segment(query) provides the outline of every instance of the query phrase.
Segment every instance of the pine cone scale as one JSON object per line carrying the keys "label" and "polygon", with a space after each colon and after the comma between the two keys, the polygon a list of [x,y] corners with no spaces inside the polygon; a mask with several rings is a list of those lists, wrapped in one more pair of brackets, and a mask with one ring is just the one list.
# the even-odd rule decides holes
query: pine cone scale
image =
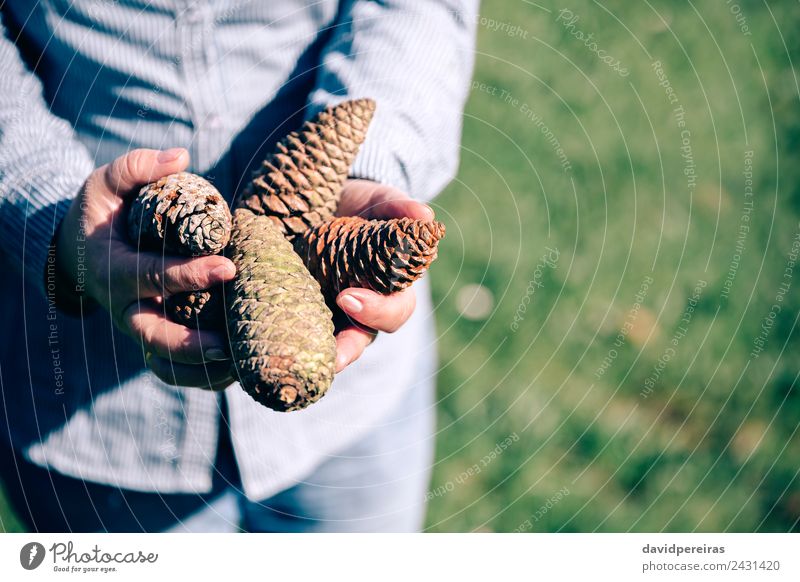
{"label": "pine cone scale", "polygon": [[207,180],[193,174],[183,172],[164,177],[157,181],[142,188],[139,194],[132,202],[128,214],[128,234],[131,240],[138,241],[142,249],[194,256],[210,255],[220,252],[230,239],[231,217],[226,201]]}
{"label": "pine cone scale", "polygon": [[235,226],[229,252],[231,258],[237,266],[237,276],[233,283],[225,285],[229,308],[229,332],[236,373],[244,389],[257,401],[276,410],[286,411],[304,408],[324,395],[333,379],[335,354],[332,317],[320,293],[319,287],[270,217],[255,215],[246,210],[236,210]]}
{"label": "pine cone scale", "polygon": [[237,266],[236,279],[218,288],[166,296],[164,305],[171,318],[186,325],[208,329],[228,328],[233,364],[232,373],[255,400],[277,411],[300,410],[324,396],[334,377],[336,349],[330,308],[337,291],[354,285],[389,294],[405,288],[423,275],[435,258],[444,227],[440,223],[409,220],[369,221],[359,218],[334,218],[349,169],[365,137],[375,106],[371,100],[354,100],[326,109],[278,144],[275,153],[261,164],[238,201],[234,219],[217,191],[200,177],[181,173],[145,187],[128,215],[130,236],[147,246],[181,254],[216,254],[227,245],[226,253]]}
{"label": "pine cone scale", "polygon": [[291,240],[308,228],[332,217],[338,206],[339,197],[356,154],[364,138],[375,108],[374,102],[366,99],[345,102],[322,111],[312,120],[307,122],[297,131],[290,134],[276,146],[276,153],[262,164],[245,189],[238,204],[260,214],[270,214],[280,220],[283,233]]}
{"label": "pine cone scale", "polygon": [[327,221],[307,231],[295,241],[294,247],[318,282],[330,303],[341,290],[350,287],[363,287],[387,294],[402,290],[422,276],[436,257],[438,241],[444,236],[444,225],[434,221],[429,222],[407,219],[397,219],[385,221],[370,221],[357,217],[341,217]]}

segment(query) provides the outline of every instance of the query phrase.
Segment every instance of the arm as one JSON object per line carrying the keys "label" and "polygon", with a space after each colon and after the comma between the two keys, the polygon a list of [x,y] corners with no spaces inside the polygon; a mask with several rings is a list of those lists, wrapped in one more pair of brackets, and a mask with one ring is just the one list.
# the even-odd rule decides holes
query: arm
{"label": "arm", "polygon": [[474,24],[477,20],[478,0],[386,0],[382,1],[344,0],[330,42],[324,49],[316,88],[310,96],[310,115],[327,105],[345,98],[363,96],[375,99],[378,106],[366,140],[351,172],[354,177],[368,179],[397,188],[420,200],[429,201],[454,177],[457,169],[463,105],[466,99],[474,61],[475,39]]}
{"label": "arm", "polygon": [[[366,139],[351,171],[352,180],[345,186],[339,210],[342,215],[360,215],[370,218],[410,217],[426,220],[433,219],[433,210],[418,201],[430,201],[456,174],[460,142],[462,110],[467,95],[474,57],[474,24],[477,20],[477,0],[344,0],[330,41],[323,51],[316,89],[311,93],[308,115],[314,115],[320,108],[345,98],[368,97],[376,99],[377,109]],[[409,318],[415,307],[414,291],[410,288],[390,296],[383,296],[370,290],[353,288],[338,294],[337,304],[351,319],[352,325],[345,326],[337,335],[337,372],[357,359],[378,331],[394,332]]]}
{"label": "arm", "polygon": [[[233,278],[236,269],[226,257],[165,258],[155,253],[139,253],[129,244],[117,219],[125,199],[151,180],[185,169],[189,162],[186,150],[135,150],[107,165],[94,170],[93,162],[67,122],[53,115],[47,107],[38,78],[28,71],[0,21],[0,243],[9,260],[19,265],[24,275],[23,294],[44,293],[46,280],[48,299],[66,299],[77,291],[107,310],[116,326],[142,344],[150,368],[166,383],[221,388],[231,383],[230,368],[223,338],[214,333],[191,330],[167,320],[157,300],[166,293],[208,287]],[[58,290],[49,287],[52,280]]]}
{"label": "arm", "polygon": [[42,87],[38,78],[27,70],[14,44],[7,36],[6,30],[0,19],[0,241],[6,254],[24,273],[25,292],[44,293],[45,274],[48,257],[55,230],[66,213],[69,205],[94,167],[86,149],[77,140],[69,124],[50,113],[42,95]]}

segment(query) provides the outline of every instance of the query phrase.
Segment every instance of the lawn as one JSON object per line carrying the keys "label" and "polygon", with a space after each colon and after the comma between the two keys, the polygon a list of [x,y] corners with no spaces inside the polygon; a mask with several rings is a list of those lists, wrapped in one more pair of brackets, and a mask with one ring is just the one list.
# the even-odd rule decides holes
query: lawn
{"label": "lawn", "polygon": [[800,238],[800,184],[797,159],[800,141],[800,93],[791,62],[800,62],[800,6],[795,2],[571,2],[568,7],[517,0],[483,3],[475,78],[466,113],[459,179],[436,201],[449,230],[433,275],[441,354],[438,450],[427,524],[432,531],[778,531],[797,530],[800,517],[800,398],[797,323],[800,281],[791,276]]}
{"label": "lawn", "polygon": [[[427,528],[431,531],[783,531],[800,530],[800,397],[797,318],[800,311],[800,267],[794,267],[800,239],[800,88],[792,63],[800,63],[800,5],[796,2],[640,2],[575,0],[564,6],[524,0],[493,0],[482,3],[475,77],[465,115],[461,168],[457,179],[434,203],[449,230],[432,273],[440,346],[438,451],[431,485]],[[19,529],[0,497],[0,528]]]}

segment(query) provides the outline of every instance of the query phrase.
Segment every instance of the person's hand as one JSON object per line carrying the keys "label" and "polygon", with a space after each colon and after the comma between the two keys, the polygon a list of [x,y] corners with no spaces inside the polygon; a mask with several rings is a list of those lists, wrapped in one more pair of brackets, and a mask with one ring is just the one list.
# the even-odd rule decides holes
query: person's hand
{"label": "person's hand", "polygon": [[[233,279],[236,271],[234,264],[222,255],[192,258],[141,252],[128,240],[126,232],[125,200],[137,194],[141,186],[167,175],[182,171],[189,165],[189,155],[185,149],[176,148],[164,151],[140,149],[135,150],[94,171],[70,207],[60,227],[56,240],[56,266],[60,279],[67,282],[70,289],[82,286],[84,294],[109,312],[115,325],[125,333],[141,343],[150,369],[161,379],[169,384],[220,389],[232,383],[229,357],[226,353],[224,338],[215,333],[190,329],[168,320],[161,305],[164,296],[179,292],[206,288]],[[77,276],[85,272],[85,281]]]}
{"label": "person's hand", "polygon": [[[337,346],[336,371],[339,372],[357,359],[374,338],[378,331],[393,332],[400,328],[413,313],[416,304],[415,293],[411,288],[386,296],[364,288],[349,288],[341,292],[336,299],[337,306],[348,316],[349,321],[337,327],[336,342]],[[412,200],[408,195],[397,189],[366,180],[350,180],[344,187],[338,212],[339,216],[361,216],[368,219],[386,219],[407,217],[417,219],[430,220],[434,219],[434,212],[429,206]]]}

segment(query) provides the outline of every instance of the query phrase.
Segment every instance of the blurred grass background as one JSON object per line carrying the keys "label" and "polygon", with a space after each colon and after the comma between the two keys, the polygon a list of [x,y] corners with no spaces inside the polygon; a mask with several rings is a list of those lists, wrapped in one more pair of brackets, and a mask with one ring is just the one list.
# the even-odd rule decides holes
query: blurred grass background
{"label": "blurred grass background", "polygon": [[[475,79],[466,112],[460,177],[437,201],[449,229],[433,274],[441,354],[438,448],[427,525],[432,531],[797,531],[800,514],[800,399],[797,319],[800,305],[800,266],[758,358],[750,354],[778,294],[794,239],[800,232],[800,107],[797,65],[800,61],[800,4],[796,2],[675,2],[573,1],[567,4],[483,1]],[[690,189],[675,108],[682,105],[697,179]],[[745,153],[752,150],[753,202],[749,223],[745,218]],[[671,104],[652,63],[658,60],[679,102]],[[556,268],[536,268],[547,247],[560,251]],[[741,223],[749,228],[731,281]],[[619,61],[625,77],[600,59],[594,48]],[[520,439],[492,457],[496,444],[514,433]],[[636,296],[647,276],[653,279],[638,310]],[[699,281],[707,282],[694,306],[690,300]],[[641,395],[648,377],[656,380],[651,394]],[[695,307],[688,325],[680,323],[688,307]],[[570,165],[566,171],[556,148],[560,145]],[[483,287],[477,297],[468,285]]]}
{"label": "blurred grass background", "polygon": [[[800,271],[796,272],[759,357],[750,356],[755,342],[778,294],[800,218],[800,105],[796,64],[800,59],[800,5],[796,2],[675,2],[573,1],[565,6],[519,0],[483,1],[475,79],[466,112],[460,175],[435,204],[449,231],[432,274],[440,335],[439,428],[427,526],[430,531],[797,531],[800,517],[800,399],[797,318],[800,311]],[[689,188],[680,127],[652,63],[659,60],[683,110],[697,181]],[[753,211],[744,224],[745,156],[752,150]],[[0,495],[0,529],[21,530]],[[729,276],[742,223],[749,227],[739,263]],[[601,60],[594,49],[619,62],[625,77]],[[558,261],[540,265],[547,248],[557,251]],[[653,280],[637,308],[637,294],[649,277]],[[690,300],[699,280],[707,283],[696,302]],[[646,398],[641,391],[658,370],[657,380]],[[680,323],[688,306],[693,308],[690,323]]]}

